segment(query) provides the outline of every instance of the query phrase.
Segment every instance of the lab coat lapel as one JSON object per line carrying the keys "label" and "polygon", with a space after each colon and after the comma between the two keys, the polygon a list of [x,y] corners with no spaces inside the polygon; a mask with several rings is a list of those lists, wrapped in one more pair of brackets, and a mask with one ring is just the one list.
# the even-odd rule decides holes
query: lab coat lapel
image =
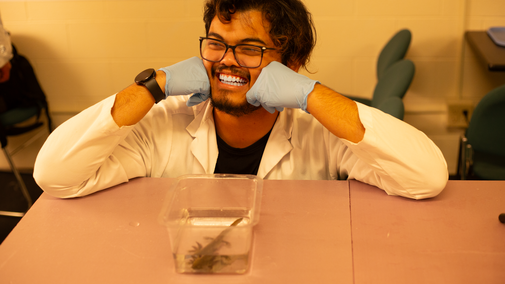
{"label": "lab coat lapel", "polygon": [[[213,116],[213,109],[210,103],[207,102],[203,110],[201,108],[197,108],[196,112],[198,112],[194,120],[190,123],[186,129],[190,135],[194,138],[190,146],[191,153],[196,158],[206,174],[212,174],[214,171],[218,155],[215,127]],[[199,172],[198,169],[194,169],[194,173]],[[198,166],[195,162],[195,167]]]}
{"label": "lab coat lapel", "polygon": [[257,175],[263,179],[280,161],[287,154],[293,149],[291,142],[291,138],[293,122],[291,118],[292,114],[292,109],[286,109],[280,113],[270,135],[269,139],[265,148]]}

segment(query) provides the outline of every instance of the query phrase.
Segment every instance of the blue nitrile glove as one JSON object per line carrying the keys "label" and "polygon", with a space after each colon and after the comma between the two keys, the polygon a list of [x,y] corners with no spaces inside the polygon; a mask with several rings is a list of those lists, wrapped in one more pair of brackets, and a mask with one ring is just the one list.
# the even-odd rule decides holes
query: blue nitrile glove
{"label": "blue nitrile glove", "polygon": [[257,106],[263,106],[268,112],[272,113],[276,110],[281,111],[285,108],[300,108],[307,113],[307,95],[313,90],[314,86],[318,81],[313,80],[292,70],[279,62],[273,61],[267,66],[263,68],[257,80],[252,87],[246,94],[247,100],[250,104]]}
{"label": "blue nitrile glove", "polygon": [[197,57],[193,57],[191,58],[180,62],[170,66],[158,69],[165,72],[166,76],[165,93],[166,97],[173,96],[193,94],[187,102],[188,106],[196,105],[206,100],[210,97],[210,84],[206,70],[201,59]]}

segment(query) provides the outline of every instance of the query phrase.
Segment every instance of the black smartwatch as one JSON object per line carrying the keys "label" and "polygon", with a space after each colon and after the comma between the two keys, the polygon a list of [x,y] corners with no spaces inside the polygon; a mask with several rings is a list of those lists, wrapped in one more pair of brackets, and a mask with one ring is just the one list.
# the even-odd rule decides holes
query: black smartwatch
{"label": "black smartwatch", "polygon": [[156,78],[156,72],[154,69],[150,68],[141,72],[136,76],[135,80],[135,84],[145,86],[149,91],[155,100],[156,104],[157,103],[162,100],[165,99],[165,94],[160,87],[157,82],[155,78]]}

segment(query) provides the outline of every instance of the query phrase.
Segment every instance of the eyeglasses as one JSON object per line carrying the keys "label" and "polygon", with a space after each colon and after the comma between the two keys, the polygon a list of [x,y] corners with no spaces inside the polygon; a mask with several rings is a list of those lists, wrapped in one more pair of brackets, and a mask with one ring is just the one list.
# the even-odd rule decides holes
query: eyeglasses
{"label": "eyeglasses", "polygon": [[256,68],[260,66],[262,62],[263,54],[266,50],[277,50],[274,48],[269,48],[262,46],[253,45],[247,44],[239,44],[234,46],[226,44],[225,42],[215,39],[204,37],[200,37],[200,53],[203,59],[212,62],[220,62],[225,56],[228,50],[228,49],[232,49],[235,58],[237,62],[241,67],[250,68]]}

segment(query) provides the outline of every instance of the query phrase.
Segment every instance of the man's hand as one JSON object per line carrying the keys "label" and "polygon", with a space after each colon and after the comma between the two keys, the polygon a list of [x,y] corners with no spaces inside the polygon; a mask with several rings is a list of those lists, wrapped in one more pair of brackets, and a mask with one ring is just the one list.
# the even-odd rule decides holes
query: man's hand
{"label": "man's hand", "polygon": [[[156,81],[164,91],[166,96],[173,96],[194,94],[187,103],[190,106],[201,102],[207,99],[210,94],[210,84],[202,59],[195,57],[189,59],[161,69],[157,71]],[[140,121],[149,111],[155,103],[154,99],[148,90],[144,86],[140,86],[134,83],[117,94],[111,113],[114,120],[119,127],[127,125],[133,125]]]}
{"label": "man's hand", "polygon": [[190,106],[198,104],[209,98],[210,94],[210,83],[205,68],[201,59],[197,57],[192,57],[192,58],[185,60],[170,66],[158,69],[166,73],[166,81],[164,90],[166,97],[171,96],[184,95],[193,94],[187,104]]}
{"label": "man's hand", "polygon": [[311,114],[325,127],[336,136],[356,143],[362,140],[364,136],[365,130],[359,118],[358,108],[355,102],[339,94],[316,81],[299,74],[282,64],[274,61],[264,68],[262,70],[256,82],[247,94],[247,99],[249,103],[257,106],[261,105],[268,111],[272,113],[276,110],[282,111],[284,107],[293,108],[299,108]]}
{"label": "man's hand", "polygon": [[264,68],[263,68],[256,82],[247,93],[247,99],[250,104],[257,106],[262,106],[272,114],[275,110],[282,111],[284,107],[293,108],[300,108],[307,112],[307,97],[314,88],[314,85],[319,82],[297,73],[279,62],[274,61]]}

